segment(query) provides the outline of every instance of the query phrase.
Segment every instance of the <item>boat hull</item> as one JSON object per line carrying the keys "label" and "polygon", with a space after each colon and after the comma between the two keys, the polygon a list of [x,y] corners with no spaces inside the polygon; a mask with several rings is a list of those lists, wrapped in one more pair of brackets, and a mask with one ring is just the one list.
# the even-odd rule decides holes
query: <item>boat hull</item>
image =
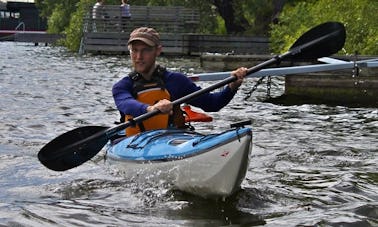
{"label": "boat hull", "polygon": [[[156,141],[150,141],[151,149],[147,146],[140,146],[144,148],[131,148],[133,143],[140,145],[144,142],[134,138],[127,138],[114,145],[110,145],[107,151],[107,161],[112,165],[116,165],[118,170],[126,176],[135,180],[161,182],[172,184],[175,189],[207,198],[212,197],[226,197],[232,194],[239,189],[247,171],[252,145],[252,133],[250,129],[245,128],[241,128],[214,135],[205,135],[189,133],[185,131],[176,130],[168,134],[162,142],[166,146],[158,146]],[[167,130],[156,130],[157,134],[167,132]],[[131,152],[131,156],[125,154]]]}

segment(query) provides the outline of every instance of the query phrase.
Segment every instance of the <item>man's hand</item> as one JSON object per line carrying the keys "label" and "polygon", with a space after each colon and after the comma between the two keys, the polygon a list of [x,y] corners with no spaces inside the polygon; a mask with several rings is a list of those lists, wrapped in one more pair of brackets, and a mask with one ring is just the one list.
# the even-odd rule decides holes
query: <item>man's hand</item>
{"label": "man's hand", "polygon": [[248,69],[244,67],[241,67],[231,72],[231,75],[237,77],[237,80],[229,84],[229,86],[233,91],[237,90],[240,86],[242,84],[243,80],[247,74],[247,71]]}
{"label": "man's hand", "polygon": [[172,102],[166,99],[162,99],[164,100],[161,100],[155,104],[147,107],[147,112],[150,112],[155,110],[159,110],[161,113],[166,114],[173,114],[173,106]]}

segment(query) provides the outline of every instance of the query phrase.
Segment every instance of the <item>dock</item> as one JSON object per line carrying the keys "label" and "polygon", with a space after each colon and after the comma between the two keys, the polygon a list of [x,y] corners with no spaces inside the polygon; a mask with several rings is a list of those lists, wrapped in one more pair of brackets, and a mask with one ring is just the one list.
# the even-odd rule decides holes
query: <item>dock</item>
{"label": "dock", "polygon": [[[269,47],[269,41],[265,38],[250,36],[252,37],[225,36],[177,33],[179,34],[167,33],[160,33],[161,40],[163,47],[162,54],[170,55],[191,56],[198,56],[204,53],[231,54],[267,54]],[[129,33],[105,32],[107,33],[93,32],[89,32],[84,34],[81,50],[81,54],[86,53],[100,53],[107,54],[128,53],[127,44],[129,37]]]}
{"label": "dock", "polygon": [[[356,56],[333,56],[332,58],[325,57],[312,61],[305,60],[292,62],[283,60],[280,65],[272,66],[254,73],[249,76],[266,82],[267,92],[267,97],[266,101],[278,104],[291,105],[298,105],[307,103],[312,104],[318,104],[341,105],[355,107],[378,107],[378,56],[358,56],[358,61]],[[240,66],[251,67],[269,60],[274,56],[271,55],[201,55],[201,67],[209,71],[217,71],[222,70],[226,72],[207,73],[190,76],[194,81],[221,80],[229,77],[230,71]],[[285,81],[284,94],[278,97],[270,97],[270,77],[276,76],[284,77]]]}
{"label": "dock", "polygon": [[127,41],[132,30],[138,27],[146,26],[155,28],[160,34],[163,47],[163,54],[188,56],[193,55],[200,55],[204,53],[246,54],[267,54],[269,49],[269,42],[268,38],[264,37],[229,35],[211,35],[198,33],[200,20],[198,10],[186,8],[178,6],[172,7],[164,6],[130,6],[131,18],[122,18],[119,6],[107,5],[103,8],[105,17],[99,18],[92,18],[92,8],[89,9],[84,19],[83,37],[80,49],[80,53],[128,53],[127,46]]}
{"label": "dock", "polygon": [[285,88],[284,95],[275,101],[282,101],[283,104],[298,103],[310,103],[321,104],[326,103],[332,105],[341,105],[355,107],[378,107],[378,57],[365,57],[364,60],[358,61],[354,61],[349,58],[340,57],[345,60],[345,68],[343,69],[333,70],[325,72],[301,73],[285,77]]}
{"label": "dock", "polygon": [[[304,61],[296,62],[295,66],[289,61],[283,61],[280,65],[258,72],[256,77],[285,76],[285,87],[284,94],[279,97],[268,97],[267,101],[278,104],[291,105],[295,105],[307,103],[338,105],[342,105],[356,107],[378,107],[378,56],[358,56],[360,60],[356,60],[354,56],[333,56],[333,62],[324,63],[319,61],[309,62]],[[201,55],[201,67],[207,70],[214,71],[230,71],[240,66],[251,67],[268,60],[274,56],[269,55]]]}
{"label": "dock", "polygon": [[36,47],[39,43],[42,43],[46,45],[50,44],[54,44],[60,39],[64,38],[64,35],[58,34],[50,34],[45,31],[36,31],[4,30],[0,30],[0,33],[3,41],[27,42],[35,43]]}

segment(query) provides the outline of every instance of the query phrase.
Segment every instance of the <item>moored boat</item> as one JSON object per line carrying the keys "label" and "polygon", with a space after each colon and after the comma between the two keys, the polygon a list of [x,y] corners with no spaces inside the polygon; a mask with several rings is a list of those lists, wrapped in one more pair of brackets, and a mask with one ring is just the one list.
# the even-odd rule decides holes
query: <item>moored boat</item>
{"label": "moored boat", "polygon": [[243,128],[237,127],[221,133],[205,135],[191,131],[181,130],[154,130],[145,132],[113,142],[108,146],[106,155],[107,161],[111,166],[115,165],[118,170],[127,177],[137,180],[163,182],[173,185],[174,190],[175,189],[207,198],[212,197],[226,197],[232,194],[239,189],[247,171],[252,145],[252,132],[250,128]]}

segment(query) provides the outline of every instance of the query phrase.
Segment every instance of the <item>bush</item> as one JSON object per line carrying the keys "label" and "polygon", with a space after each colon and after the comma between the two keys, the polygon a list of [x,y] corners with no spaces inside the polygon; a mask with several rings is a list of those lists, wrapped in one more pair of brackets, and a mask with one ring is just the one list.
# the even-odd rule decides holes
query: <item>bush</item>
{"label": "bush", "polygon": [[293,43],[305,32],[316,25],[329,21],[336,21],[345,24],[347,34],[345,46],[338,54],[349,55],[357,53],[364,55],[378,55],[378,21],[374,19],[378,10],[378,1],[360,0],[339,1],[327,0],[319,0],[317,1],[312,1],[300,2],[294,5],[286,5],[280,16],[279,23],[271,26],[270,38],[271,44],[271,50],[275,53],[280,53],[288,50]]}
{"label": "bush", "polygon": [[93,6],[93,0],[81,0],[77,5],[77,10],[73,13],[71,15],[71,19],[69,23],[69,26],[65,29],[66,37],[65,41],[65,45],[69,50],[74,51],[78,51],[80,46],[81,40],[83,36],[83,20],[84,15],[88,13],[88,9]]}

